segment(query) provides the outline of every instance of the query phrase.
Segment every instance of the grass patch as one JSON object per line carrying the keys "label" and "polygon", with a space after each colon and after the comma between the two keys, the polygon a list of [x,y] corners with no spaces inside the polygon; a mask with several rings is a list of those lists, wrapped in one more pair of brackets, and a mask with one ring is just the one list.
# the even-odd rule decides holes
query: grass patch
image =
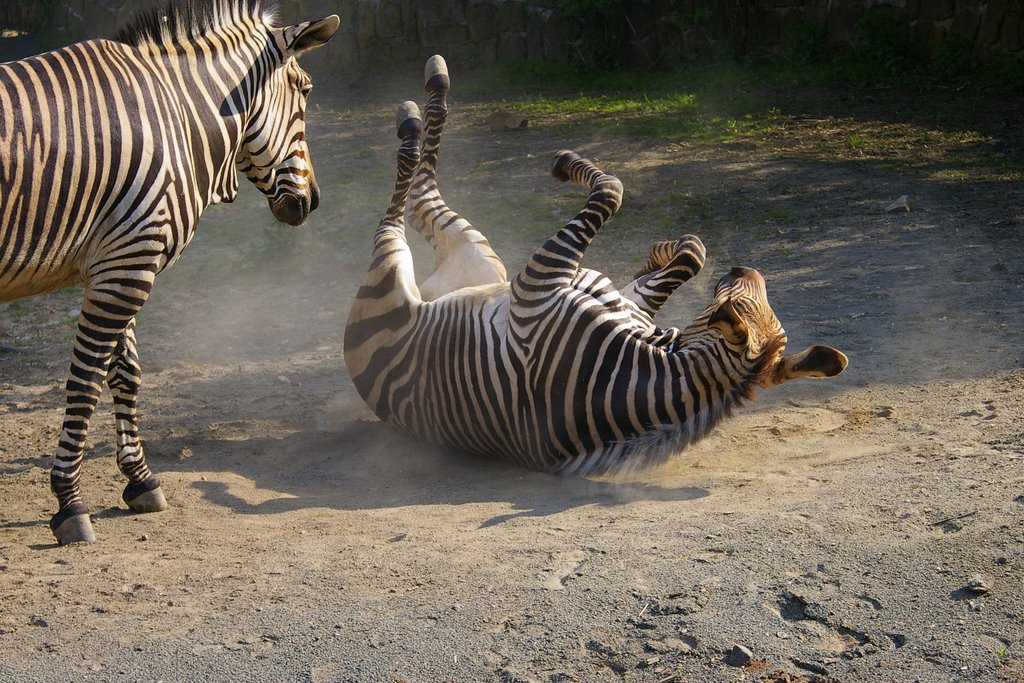
{"label": "grass patch", "polygon": [[660,138],[673,142],[692,142],[706,144],[724,143],[765,135],[777,129],[784,118],[774,108],[753,111],[727,110],[709,94],[689,91],[651,92],[630,92],[609,94],[584,94],[565,97],[528,97],[516,102],[517,109],[544,125],[564,127],[587,127],[598,133],[612,133],[629,138]]}
{"label": "grass patch", "polygon": [[[839,57],[825,63],[780,62],[746,66],[734,63],[703,65],[685,64],[670,70],[581,70],[565,64],[527,63],[478,70],[459,81],[458,92],[482,108],[511,107],[530,118],[530,126],[553,128],[559,132],[586,130],[587,135],[710,145],[743,141],[761,150],[830,160],[853,159],[902,168],[911,164],[911,155],[930,164],[964,165],[969,177],[1024,181],[1024,133],[1004,123],[1024,106],[1020,97],[1005,100],[1013,111],[999,111],[984,83],[1024,83],[1024,69],[1000,65],[986,69],[964,88],[930,87],[936,80],[920,71],[929,67],[879,58],[868,61],[860,77],[848,77]],[[868,89],[849,88],[850,83],[872,83]],[[901,68],[889,74],[895,63]]]}

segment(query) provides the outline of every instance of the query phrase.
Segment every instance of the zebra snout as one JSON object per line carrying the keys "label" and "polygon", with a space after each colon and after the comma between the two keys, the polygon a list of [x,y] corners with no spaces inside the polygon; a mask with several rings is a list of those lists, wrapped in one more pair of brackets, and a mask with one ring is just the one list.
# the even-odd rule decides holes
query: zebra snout
{"label": "zebra snout", "polygon": [[279,222],[294,226],[301,225],[306,219],[315,206],[315,194],[311,193],[311,197],[290,193],[283,194],[268,200],[272,214]]}

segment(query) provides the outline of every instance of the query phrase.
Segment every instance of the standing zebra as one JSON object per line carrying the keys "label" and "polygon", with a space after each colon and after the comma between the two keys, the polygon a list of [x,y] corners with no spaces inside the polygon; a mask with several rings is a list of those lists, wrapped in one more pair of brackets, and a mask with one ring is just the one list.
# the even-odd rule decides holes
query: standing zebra
{"label": "standing zebra", "polygon": [[81,283],[85,284],[66,393],[66,411],[49,481],[60,507],[49,524],[60,544],[95,539],[79,483],[87,429],[105,380],[113,397],[117,428],[117,465],[129,481],[122,496],[132,511],[149,512],[167,508],[159,482],[146,465],[136,420],[136,402],[141,377],[133,319],[149,296],[156,274],[175,262],[193,236],[200,214],[209,204],[234,201],[238,191],[237,171],[243,172],[267,198],[273,215],[282,222],[297,226],[317,207],[319,195],[305,138],[304,111],[312,82],[294,58],[330,39],[340,24],[337,16],[280,28],[260,0],[192,1],[143,16],[112,40],[93,40],[0,66],[0,302]]}
{"label": "standing zebra", "polygon": [[[767,301],[764,278],[754,269],[734,267],[717,285],[712,303],[685,330],[657,328],[652,319],[671,292],[703,267],[705,248],[695,236],[655,244],[645,267],[621,293],[600,273],[580,268],[580,259],[599,229],[620,207],[622,183],[572,152],[559,152],[554,161],[553,175],[590,189],[585,208],[534,253],[525,268],[508,281],[503,266],[482,234],[446,206],[437,188],[435,171],[449,83],[445,62],[437,55],[427,62],[426,85],[429,95],[423,126],[414,102],[403,103],[398,115],[398,174],[392,201],[375,234],[371,265],[351,311],[345,335],[345,362],[358,392],[379,417],[431,442],[485,454],[496,454],[532,469],[561,473],[592,474],[659,463],[701,437],[753,391],[801,377],[837,376],[848,361],[838,350],[816,345],[796,355],[783,356],[787,336]],[[421,286],[416,285],[403,216],[409,202],[413,226],[435,249],[438,269]]]}

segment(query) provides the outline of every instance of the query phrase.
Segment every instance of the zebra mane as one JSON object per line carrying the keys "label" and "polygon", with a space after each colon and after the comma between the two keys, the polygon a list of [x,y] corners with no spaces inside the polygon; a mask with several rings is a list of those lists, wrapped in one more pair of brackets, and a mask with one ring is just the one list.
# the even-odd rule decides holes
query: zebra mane
{"label": "zebra mane", "polygon": [[137,47],[149,44],[158,45],[168,42],[177,43],[191,42],[211,32],[243,20],[259,18],[269,21],[276,12],[276,4],[267,0],[170,0],[165,6],[156,8],[138,15],[132,23],[119,30],[113,40]]}

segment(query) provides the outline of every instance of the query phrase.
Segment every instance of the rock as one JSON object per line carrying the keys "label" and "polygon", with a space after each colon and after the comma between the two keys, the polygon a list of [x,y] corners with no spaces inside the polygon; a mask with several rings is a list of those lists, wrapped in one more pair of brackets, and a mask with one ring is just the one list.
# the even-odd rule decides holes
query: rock
{"label": "rock", "polygon": [[744,667],[750,664],[753,659],[753,653],[747,648],[741,645],[735,645],[725,658],[725,663],[734,667]]}
{"label": "rock", "polygon": [[489,129],[493,132],[499,132],[521,128],[525,128],[528,124],[528,119],[515,112],[509,111],[492,112],[487,118],[486,122]]}
{"label": "rock", "polygon": [[991,589],[989,585],[983,576],[979,574],[973,574],[970,578],[965,586],[966,590],[977,595],[981,595],[988,594]]}

